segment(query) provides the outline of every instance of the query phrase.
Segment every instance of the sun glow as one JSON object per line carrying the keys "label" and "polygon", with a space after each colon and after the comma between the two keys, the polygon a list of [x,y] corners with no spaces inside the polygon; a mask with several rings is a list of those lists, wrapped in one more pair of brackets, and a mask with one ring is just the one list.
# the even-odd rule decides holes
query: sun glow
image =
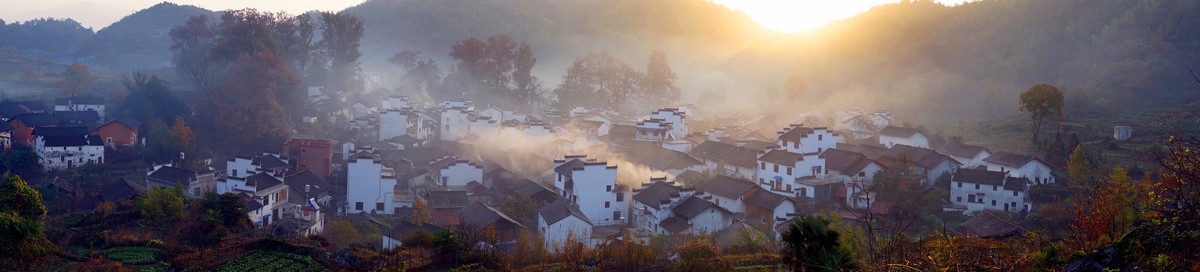
{"label": "sun glow", "polygon": [[[881,4],[893,2],[898,2],[898,0],[710,0],[714,2],[744,12],[757,22],[767,28],[786,33],[817,28],[832,21],[847,18]],[[938,0],[937,2],[949,5],[965,2],[967,0]]]}

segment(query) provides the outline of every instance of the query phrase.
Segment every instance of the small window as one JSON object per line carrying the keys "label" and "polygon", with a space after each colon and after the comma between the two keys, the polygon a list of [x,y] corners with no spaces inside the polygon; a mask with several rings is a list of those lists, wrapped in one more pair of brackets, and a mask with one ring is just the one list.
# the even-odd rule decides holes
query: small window
{"label": "small window", "polygon": [[616,202],[623,202],[624,200],[624,193],[622,192],[617,192]]}
{"label": "small window", "polygon": [[356,202],[356,210],[363,210],[363,202]]}
{"label": "small window", "polygon": [[384,203],[377,203],[376,208],[375,210],[382,211],[384,210]]}
{"label": "small window", "polygon": [[793,144],[794,148],[798,149],[799,147],[799,142],[794,142]]}
{"label": "small window", "polygon": [[604,206],[605,208],[609,208],[610,206],[610,202],[606,201]]}
{"label": "small window", "polygon": [[823,139],[823,135],[818,135],[818,139],[819,141]]}
{"label": "small window", "polygon": [[765,162],[760,162],[760,168],[761,170],[765,170],[766,169],[765,165],[766,166]]}
{"label": "small window", "polygon": [[1013,196],[1019,196],[1019,192],[1017,191],[1013,191]]}
{"label": "small window", "polygon": [[792,175],[792,167],[787,167],[786,169],[787,171],[787,175]]}
{"label": "small window", "polygon": [[990,205],[995,206],[996,206],[997,202],[996,200],[992,200],[992,204]]}
{"label": "small window", "polygon": [[611,192],[612,191],[612,187],[613,186],[610,185],[606,186],[606,190],[607,192]]}
{"label": "small window", "polygon": [[958,197],[956,197],[956,202],[962,202],[962,197],[960,196]]}
{"label": "small window", "polygon": [[998,189],[998,187],[994,185],[993,187],[993,191],[997,191]]}
{"label": "small window", "polygon": [[980,189],[980,185],[979,184],[975,184],[975,188],[976,190]]}
{"label": "small window", "polygon": [[976,201],[976,195],[968,195],[968,202],[975,203]]}
{"label": "small window", "polygon": [[779,171],[779,165],[773,165],[773,172],[774,172],[778,173]]}
{"label": "small window", "polygon": [[861,177],[865,177],[865,170],[864,172],[860,172],[858,176]]}
{"label": "small window", "polygon": [[961,183],[963,182],[958,182],[957,185],[960,189],[961,188],[963,184]]}

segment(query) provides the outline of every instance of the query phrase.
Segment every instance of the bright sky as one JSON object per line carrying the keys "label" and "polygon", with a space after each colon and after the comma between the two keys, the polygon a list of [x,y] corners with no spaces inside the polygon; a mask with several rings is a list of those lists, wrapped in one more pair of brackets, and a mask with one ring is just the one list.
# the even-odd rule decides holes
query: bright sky
{"label": "bright sky", "polygon": [[[901,1],[899,0],[709,0],[746,13],[759,23],[769,28],[784,32],[790,32],[815,28],[834,20],[846,18],[880,4]],[[73,18],[85,26],[98,30],[134,12],[151,6],[165,0],[4,0],[4,8],[0,8],[0,18],[9,22],[22,21],[43,17]],[[183,5],[193,5],[212,10],[240,9],[250,7],[267,11],[285,11],[293,15],[312,10],[337,11],[363,2],[365,0],[171,0],[171,2]],[[969,0],[935,0],[948,5],[961,3]]]}
{"label": "bright sky", "polygon": [[[782,32],[791,32],[816,28],[834,20],[847,18],[881,4],[893,2],[899,2],[899,0],[709,0],[746,13],[761,25]],[[953,5],[969,1],[967,0],[935,0],[946,5]]]}

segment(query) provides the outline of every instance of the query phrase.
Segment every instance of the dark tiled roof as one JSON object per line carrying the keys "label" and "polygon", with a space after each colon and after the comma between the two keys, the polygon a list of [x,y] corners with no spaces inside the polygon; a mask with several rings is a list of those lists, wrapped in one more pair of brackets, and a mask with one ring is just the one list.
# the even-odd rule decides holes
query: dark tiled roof
{"label": "dark tiled roof", "polygon": [[798,142],[805,138],[809,134],[811,134],[815,131],[811,128],[800,126],[796,126],[794,127],[790,127],[788,131],[778,137],[779,140],[794,142]]}
{"label": "dark tiled roof", "polygon": [[551,225],[569,216],[575,216],[588,223],[591,224],[590,220],[586,217],[578,207],[579,206],[564,199],[565,200],[560,200],[547,204],[538,210],[538,214],[546,221],[547,225]]}
{"label": "dark tiled roof", "polygon": [[4,132],[12,130],[16,128],[14,127],[7,122],[0,122],[0,132]]}
{"label": "dark tiled roof", "polygon": [[708,201],[695,196],[692,196],[672,209],[673,215],[687,219],[691,219],[709,209],[710,208],[714,208],[728,214],[728,212]]}
{"label": "dark tiled roof", "polygon": [[974,236],[983,238],[1000,237],[1005,237],[1024,234],[1024,229],[1006,220],[1002,219],[987,211],[984,211],[977,214],[960,225],[959,232],[963,233],[970,236]]}
{"label": "dark tiled roof", "polygon": [[838,143],[836,149],[849,151],[861,154],[871,159],[875,160],[879,160],[888,149],[882,147],[850,144]]}
{"label": "dark tiled roof", "polygon": [[382,235],[396,240],[402,240],[417,231],[424,231],[432,234],[445,229],[428,223],[424,223],[420,225],[415,224],[406,220],[400,222],[383,232]]}
{"label": "dark tiled roof", "polygon": [[1021,167],[1036,159],[1034,157],[1026,155],[1007,152],[1001,151],[1002,152],[997,152],[988,157],[984,159],[985,162],[1007,166],[1014,167]]}
{"label": "dark tiled roof", "polygon": [[685,230],[690,227],[690,223],[683,219],[678,217],[669,217],[661,222],[659,225],[672,233],[678,233]]}
{"label": "dark tiled roof", "polygon": [[939,151],[945,154],[957,157],[973,158],[980,153],[988,150],[981,146],[972,145],[968,145],[953,141],[951,141],[942,147]]}
{"label": "dark tiled roof", "polygon": [[707,178],[702,174],[695,171],[689,170],[681,173],[675,177],[674,182],[681,184],[697,184]]}
{"label": "dark tiled roof", "polygon": [[670,198],[673,196],[678,197],[681,188],[672,183],[659,181],[651,184],[640,189],[633,197],[634,200],[650,207],[660,208],[664,201],[670,203]]}
{"label": "dark tiled roof", "polygon": [[741,245],[751,241],[746,241],[746,239],[754,239],[763,232],[741,221],[731,224],[731,225],[712,234],[712,238],[720,245],[726,246],[731,245]]}
{"label": "dark tiled roof", "polygon": [[81,97],[59,98],[55,98],[55,105],[63,105],[74,104],[78,105],[82,104],[93,105],[104,105],[106,100],[102,97],[96,97]]}
{"label": "dark tiled roof", "polygon": [[874,162],[863,155],[853,152],[836,149],[830,149],[823,152],[820,157],[825,159],[826,167],[831,170],[835,170],[847,175],[852,175],[859,172],[864,168]]}
{"label": "dark tiled roof", "polygon": [[755,151],[764,151],[768,149],[780,148],[777,144],[769,142],[754,140],[750,140],[741,145],[742,148],[749,149]]}
{"label": "dark tiled roof", "polygon": [[583,169],[584,165],[586,165],[586,162],[580,159],[572,159],[554,168],[554,171],[559,174],[566,175],[571,175],[572,171],[578,169]]}
{"label": "dark tiled roof", "polygon": [[959,182],[979,184],[1001,186],[1005,184],[1006,174],[1002,172],[992,171],[977,169],[968,169],[964,168],[956,171],[952,177],[952,181]]}
{"label": "dark tiled roof", "polygon": [[16,116],[22,114],[31,113],[32,111],[21,103],[15,102],[5,102],[0,104],[0,117],[11,117]]}
{"label": "dark tiled roof", "polygon": [[87,135],[89,132],[87,127],[79,126],[73,126],[71,127],[43,127],[35,128],[32,133],[33,135],[46,136],[78,136]]}
{"label": "dark tiled roof", "polygon": [[546,186],[531,180],[527,179],[522,179],[516,183],[513,187],[513,192],[520,193],[526,196],[533,196],[539,193],[544,192],[548,192],[554,194],[554,190]]}
{"label": "dark tiled roof", "polygon": [[901,138],[908,138],[920,132],[918,130],[911,128],[892,126],[885,126],[879,133],[880,135],[885,136]]}
{"label": "dark tiled roof", "polygon": [[17,115],[11,118],[19,121],[24,125],[29,127],[33,127],[53,125],[57,125],[59,123],[52,113],[26,113],[24,114]]}
{"label": "dark tiled roof", "polygon": [[1024,191],[1028,189],[1029,184],[1031,184],[1030,180],[1026,178],[1007,177],[1003,189],[1010,191]]}
{"label": "dark tiled roof", "polygon": [[[297,203],[302,203],[309,198],[314,198],[322,194],[328,194],[332,186],[323,178],[308,170],[306,170],[289,175],[284,178],[284,181],[292,191],[289,195],[289,201]],[[308,192],[305,192],[305,186],[308,186]]]}
{"label": "dark tiled roof", "polygon": [[103,184],[99,190],[100,196],[105,202],[116,202],[133,198],[138,195],[137,190],[125,180],[122,177],[117,179]]}
{"label": "dark tiled roof", "polygon": [[757,159],[757,151],[745,148],[739,148],[736,148],[726,155],[722,161],[727,164],[741,167],[752,168],[756,167]]}
{"label": "dark tiled roof", "polygon": [[431,208],[456,208],[463,207],[471,203],[466,191],[429,191],[426,200]]}
{"label": "dark tiled roof", "polygon": [[168,185],[173,186],[177,183],[185,187],[189,186],[192,181],[195,177],[195,172],[169,166],[164,166],[153,172],[147,178],[152,178],[160,181]]}
{"label": "dark tiled roof", "polygon": [[786,200],[788,200],[786,196],[781,195],[759,188],[755,187],[752,192],[747,195],[744,200],[745,204],[752,205],[769,210],[773,210]]}
{"label": "dark tiled roof", "polygon": [[713,141],[707,141],[693,148],[689,154],[695,158],[713,161],[720,161],[728,154],[738,147],[730,144]]}
{"label": "dark tiled roof", "polygon": [[803,155],[795,153],[780,149],[775,149],[777,150],[772,150],[763,155],[758,158],[759,161],[763,161],[775,164],[788,166],[795,165],[795,162],[803,159]]}
{"label": "dark tiled roof", "polygon": [[448,154],[438,147],[418,147],[416,148],[407,148],[401,151],[400,154],[403,158],[410,161],[415,165],[426,165],[435,160],[443,157]]}
{"label": "dark tiled roof", "polygon": [[281,159],[271,155],[264,155],[253,158],[251,164],[261,167],[265,169],[272,169],[284,167],[288,167],[287,163],[283,162]]}
{"label": "dark tiled roof", "polygon": [[137,129],[142,124],[137,119],[130,116],[125,115],[101,125],[100,127],[106,126],[110,124],[119,124],[124,126],[130,129]]}
{"label": "dark tiled roof", "polygon": [[247,185],[254,185],[256,190],[264,190],[271,187],[281,184],[282,182],[269,174],[265,173],[259,173],[245,178]]}
{"label": "dark tiled roof", "polygon": [[626,155],[632,162],[642,164],[652,169],[658,170],[677,169],[684,169],[701,164],[701,162],[685,153],[660,147],[652,144],[644,144],[641,146],[635,147],[629,150]]}
{"label": "dark tiled roof", "polygon": [[731,199],[738,199],[749,190],[758,186],[751,181],[734,178],[722,175],[717,175],[709,181],[705,183],[698,188],[701,191],[711,194],[720,196]]}
{"label": "dark tiled roof", "polygon": [[59,126],[88,126],[98,124],[100,120],[99,114],[95,111],[55,111],[53,116],[57,119]]}
{"label": "dark tiled roof", "polygon": [[455,212],[454,211],[454,216],[460,219],[464,225],[469,226],[481,227],[498,222],[508,222],[517,226],[524,227],[520,223],[503,213],[492,207],[486,205],[480,202],[473,202],[465,207]]}

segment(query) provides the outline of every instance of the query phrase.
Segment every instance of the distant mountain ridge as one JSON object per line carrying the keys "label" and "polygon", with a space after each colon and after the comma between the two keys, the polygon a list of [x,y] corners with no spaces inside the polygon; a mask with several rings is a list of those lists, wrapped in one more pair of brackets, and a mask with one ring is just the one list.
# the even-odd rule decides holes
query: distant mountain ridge
{"label": "distant mountain ridge", "polygon": [[111,68],[144,67],[156,68],[170,66],[172,55],[169,49],[172,43],[171,39],[167,34],[172,27],[183,24],[191,17],[197,15],[209,15],[215,20],[220,13],[189,5],[178,5],[167,2],[163,2],[129,15],[97,32],[81,44],[75,55],[80,58],[94,58],[91,62],[98,66]]}

